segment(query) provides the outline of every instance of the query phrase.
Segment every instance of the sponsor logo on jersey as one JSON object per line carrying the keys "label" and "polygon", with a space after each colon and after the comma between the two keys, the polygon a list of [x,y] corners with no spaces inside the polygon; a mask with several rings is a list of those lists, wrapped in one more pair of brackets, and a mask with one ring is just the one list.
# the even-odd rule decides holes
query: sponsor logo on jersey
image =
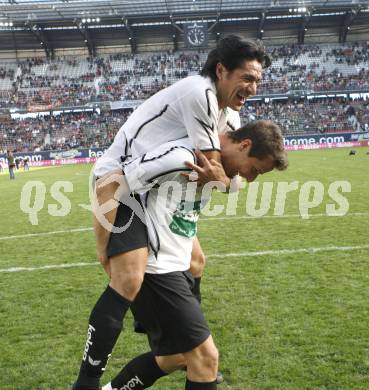
{"label": "sponsor logo on jersey", "polygon": [[201,201],[189,202],[181,201],[176,210],[174,211],[171,223],[170,223],[169,227],[172,232],[178,235],[189,238],[194,237],[197,233],[197,223],[201,207]]}

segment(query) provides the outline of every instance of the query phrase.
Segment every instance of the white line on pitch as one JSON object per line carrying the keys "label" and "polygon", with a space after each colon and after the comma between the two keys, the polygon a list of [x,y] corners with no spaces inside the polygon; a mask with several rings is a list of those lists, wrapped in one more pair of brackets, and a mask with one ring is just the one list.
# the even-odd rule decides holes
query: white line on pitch
{"label": "white line on pitch", "polygon": [[[282,216],[268,215],[259,217],[249,216],[235,216],[213,217],[208,217],[200,218],[199,222],[203,221],[228,220],[237,220],[244,219],[248,220],[265,219],[293,218],[302,218],[302,215],[298,214],[287,214]],[[69,233],[89,231],[94,229],[90,227],[83,227],[85,228],[80,228],[65,230],[54,231],[34,233],[20,235],[4,236],[0,236],[0,240],[9,240],[13,239],[34,237],[51,235]],[[368,216],[369,213],[365,212],[356,212],[354,213],[350,213],[343,215],[334,215],[330,216],[324,213],[320,214],[312,214],[305,217],[320,217],[335,218],[355,216]]]}
{"label": "white line on pitch", "polygon": [[71,233],[78,232],[91,231],[94,229],[91,227],[83,227],[85,228],[80,228],[65,230],[43,232],[26,234],[22,235],[4,236],[0,236],[0,240],[6,240],[22,238],[34,237],[52,235],[56,234]]}
{"label": "white line on pitch", "polygon": [[84,262],[80,262],[78,263],[67,263],[55,265],[48,265],[36,267],[13,267],[6,269],[0,269],[0,273],[8,273],[26,271],[48,270],[49,269],[71,268],[83,267],[88,266],[94,266],[99,264],[101,263],[95,262],[89,262],[91,263]]}
{"label": "white line on pitch", "polygon": [[268,255],[278,256],[280,255],[302,253],[311,253],[313,254],[318,252],[335,251],[347,251],[358,250],[369,249],[369,243],[368,245],[352,246],[344,246],[340,247],[334,246],[322,247],[302,248],[290,249],[272,250],[249,252],[228,253],[222,254],[212,254],[206,257],[212,257],[216,258],[225,257],[252,257]]}
{"label": "white line on pitch", "polygon": [[[276,250],[258,251],[248,252],[228,253],[220,254],[210,254],[206,257],[211,258],[244,257],[252,257],[269,255],[272,256],[276,256],[288,254],[303,253],[312,253],[331,251],[351,251],[358,250],[369,249],[369,243],[368,245],[348,246],[337,247],[337,246],[318,247],[304,248],[286,249]],[[99,265],[99,262],[80,262],[76,263],[67,263],[55,265],[49,265],[34,267],[14,267],[10,268],[0,269],[0,273],[8,273],[26,271],[33,271],[54,269],[67,268],[75,268],[79,267]]]}

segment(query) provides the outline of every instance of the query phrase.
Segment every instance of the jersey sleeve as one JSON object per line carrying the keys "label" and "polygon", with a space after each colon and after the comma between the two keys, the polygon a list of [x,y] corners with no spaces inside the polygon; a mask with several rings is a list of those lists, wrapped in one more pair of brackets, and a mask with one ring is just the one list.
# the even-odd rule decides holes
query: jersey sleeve
{"label": "jersey sleeve", "polygon": [[226,125],[227,131],[233,131],[238,130],[241,126],[241,121],[240,116],[238,112],[233,110],[227,107],[228,113]]}
{"label": "jersey sleeve", "polygon": [[123,159],[127,158],[128,150],[128,145],[124,131],[124,125],[118,132],[115,137],[113,142],[109,148],[105,152],[96,162],[94,168],[94,175],[97,177],[101,177],[110,172],[116,169],[121,169],[121,163]]}
{"label": "jersey sleeve", "polygon": [[217,99],[212,89],[199,88],[194,87],[194,89],[189,91],[181,98],[180,105],[185,126],[188,134],[193,146],[202,151],[208,151],[215,150],[220,151],[220,144],[218,134],[218,120],[219,112]]}
{"label": "jersey sleeve", "polygon": [[153,186],[161,184],[167,180],[170,180],[171,174],[173,177],[180,172],[192,171],[183,163],[186,161],[196,162],[196,157],[192,149],[188,147],[175,145],[172,142],[167,144],[163,145],[155,150],[145,154],[128,162],[123,165],[124,174],[131,192],[142,194],[150,190]]}

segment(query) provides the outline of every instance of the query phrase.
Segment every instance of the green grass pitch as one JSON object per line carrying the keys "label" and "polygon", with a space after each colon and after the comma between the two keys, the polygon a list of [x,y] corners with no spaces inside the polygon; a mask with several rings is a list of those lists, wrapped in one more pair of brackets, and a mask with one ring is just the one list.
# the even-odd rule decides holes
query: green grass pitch
{"label": "green grass pitch", "polygon": [[[237,390],[369,389],[369,173],[368,148],[360,148],[356,156],[348,156],[348,149],[296,152],[290,152],[290,168],[285,172],[274,172],[260,178],[259,182],[273,182],[273,200],[267,217],[248,218],[245,209],[247,187],[239,197],[237,215],[225,218],[222,214],[213,219],[201,218],[199,225],[199,238],[208,259],[202,285],[203,307],[220,354],[220,368],[227,381],[218,388]],[[16,173],[16,181],[10,181],[6,172],[0,175],[0,390],[65,390],[76,377],[82,353],[90,310],[108,281],[101,268],[95,264],[93,234],[91,230],[70,231],[91,226],[91,214],[78,205],[88,203],[88,181],[90,166],[63,166]],[[102,382],[106,383],[131,358],[148,350],[146,338],[132,332],[132,319],[129,315]],[[43,208],[38,214],[38,225],[34,227],[20,207],[21,188],[30,180],[43,182],[47,191]],[[307,219],[299,217],[299,190],[306,181],[320,181],[325,188],[322,204],[310,210],[312,217]],[[50,195],[51,184],[58,180],[73,182],[73,192],[65,194],[71,202],[71,212],[65,217],[49,216],[48,205],[56,202]],[[327,203],[335,204],[328,194],[329,184],[335,181],[351,182],[351,192],[343,194],[350,206],[347,216],[325,216]],[[276,186],[279,181],[298,182],[299,189],[287,194],[284,217],[273,217]],[[163,390],[184,389],[184,372],[179,372],[157,382],[152,388]],[[61,268],[39,269],[45,265],[88,263],[90,265]],[[17,267],[36,268],[32,271],[8,272]],[[214,196],[218,202],[224,202],[226,197],[219,193]],[[60,233],[46,235],[40,233],[56,231]]]}

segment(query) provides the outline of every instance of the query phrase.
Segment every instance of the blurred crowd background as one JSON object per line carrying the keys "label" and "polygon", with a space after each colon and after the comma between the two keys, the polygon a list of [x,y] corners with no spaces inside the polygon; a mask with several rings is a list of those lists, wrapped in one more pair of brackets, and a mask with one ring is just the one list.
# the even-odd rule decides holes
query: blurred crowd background
{"label": "blurred crowd background", "polygon": [[[186,76],[199,73],[207,55],[206,50],[184,52],[143,54],[117,54],[100,57],[47,59],[41,58],[32,58],[19,62],[4,62],[0,63],[0,152],[10,149],[17,151],[33,151],[82,147],[107,147],[134,107],[152,94]],[[265,118],[273,120],[280,124],[285,135],[294,135],[320,133],[368,131],[369,117],[369,101],[366,93],[369,89],[369,43],[354,43],[343,45],[296,45],[272,47],[268,48],[273,61],[272,66],[266,70],[256,98],[247,102],[241,113],[243,121]],[[43,112],[40,114],[14,116],[10,117],[8,113],[15,108],[27,112]],[[85,110],[89,107],[97,107],[106,102],[106,108]],[[121,102],[120,109],[112,109],[113,102]]]}

